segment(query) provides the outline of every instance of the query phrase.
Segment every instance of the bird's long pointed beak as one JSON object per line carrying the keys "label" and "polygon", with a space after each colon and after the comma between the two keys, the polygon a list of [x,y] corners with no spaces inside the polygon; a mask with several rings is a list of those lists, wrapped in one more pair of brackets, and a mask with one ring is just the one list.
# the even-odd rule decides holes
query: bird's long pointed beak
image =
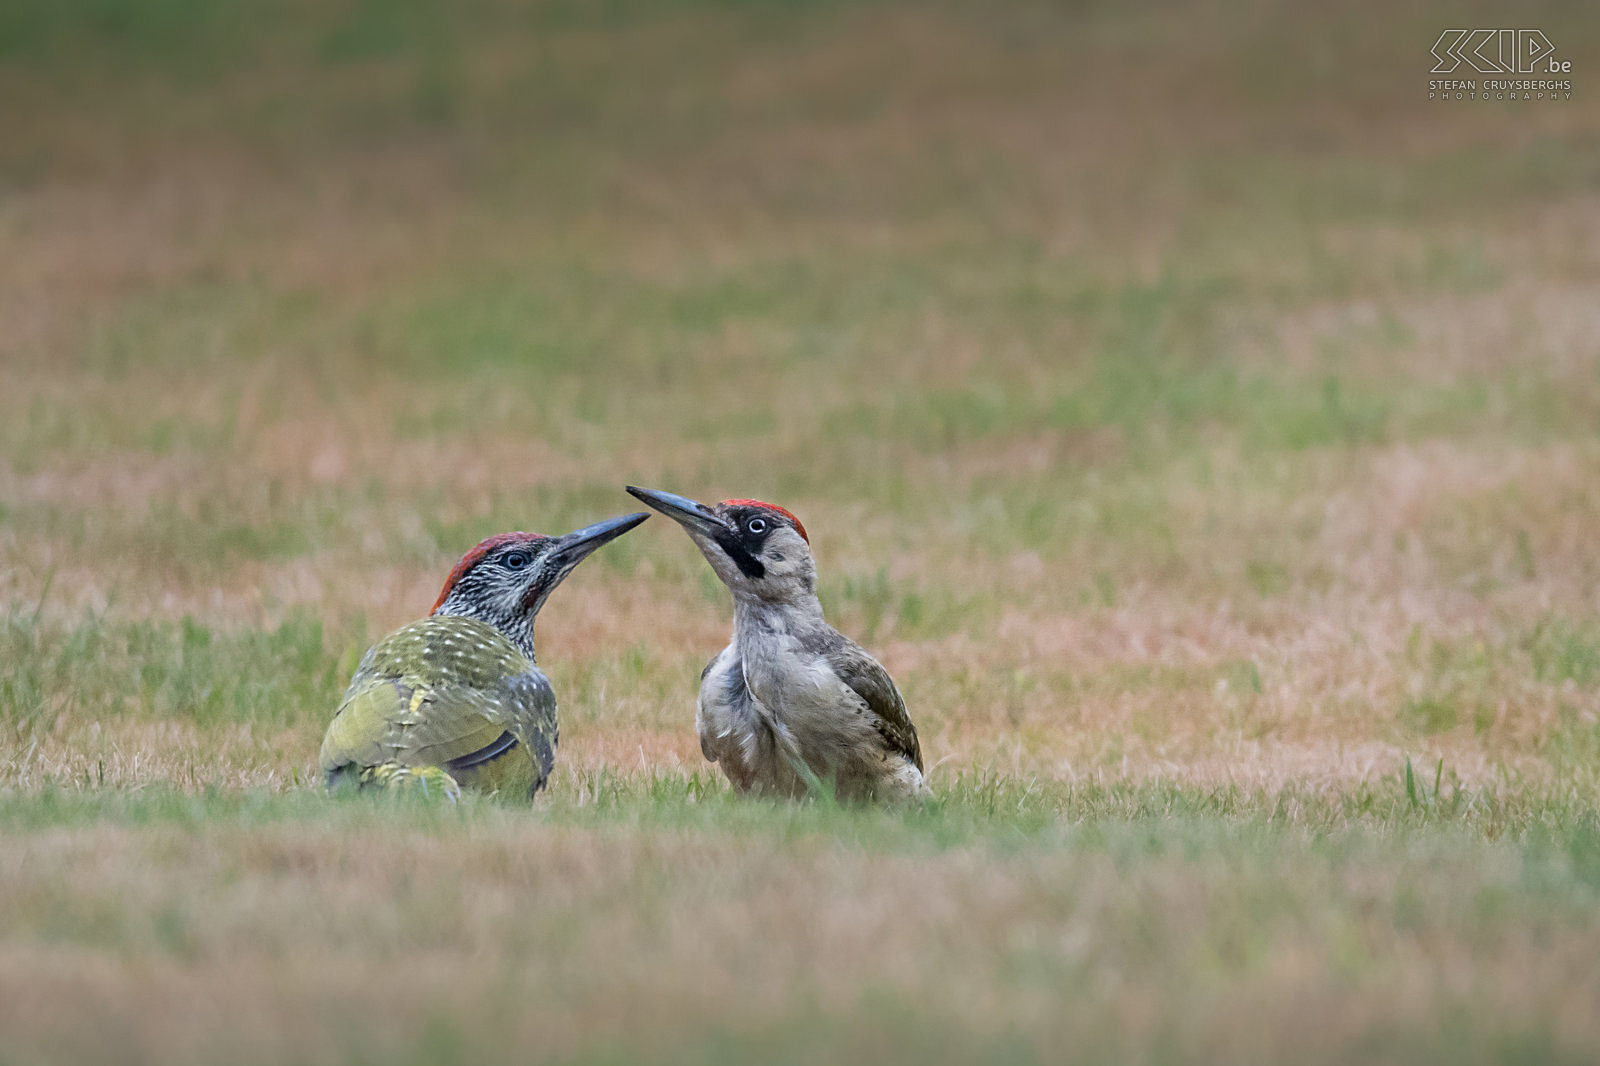
{"label": "bird's long pointed beak", "polygon": [[607,519],[559,537],[553,548],[553,553],[563,570],[570,570],[595,550],[639,525],[650,516],[646,513],[639,512]]}
{"label": "bird's long pointed beak", "polygon": [[668,492],[626,486],[626,492],[683,526],[689,531],[708,536],[727,531],[727,524],[709,508],[694,500]]}

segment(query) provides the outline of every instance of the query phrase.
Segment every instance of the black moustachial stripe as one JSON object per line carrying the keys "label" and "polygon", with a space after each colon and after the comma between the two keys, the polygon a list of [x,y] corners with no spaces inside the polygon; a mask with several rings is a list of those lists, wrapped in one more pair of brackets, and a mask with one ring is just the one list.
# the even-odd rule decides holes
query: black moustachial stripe
{"label": "black moustachial stripe", "polygon": [[459,771],[469,769],[488,763],[517,747],[518,740],[510,731],[506,731],[492,743],[479,750],[449,761],[446,765],[450,771]]}
{"label": "black moustachial stripe", "polygon": [[733,531],[717,534],[716,540],[718,544],[735,563],[746,577],[757,579],[764,577],[765,571],[764,564],[751,553],[741,541],[741,537]]}

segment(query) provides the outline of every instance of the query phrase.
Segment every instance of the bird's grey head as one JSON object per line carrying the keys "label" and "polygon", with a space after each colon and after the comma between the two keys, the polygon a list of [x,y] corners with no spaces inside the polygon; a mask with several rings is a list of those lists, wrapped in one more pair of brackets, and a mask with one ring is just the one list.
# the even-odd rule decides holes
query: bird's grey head
{"label": "bird's grey head", "polygon": [[681,524],[725,585],[737,595],[772,602],[791,602],[814,597],[816,584],[815,565],[805,528],[796,516],[780,506],[752,499],[727,499],[711,507],[675,494],[629,486],[627,492]]}
{"label": "bird's grey head", "polygon": [[532,658],[534,618],[550,594],[575,567],[594,550],[635,527],[649,517],[643,512],[610,519],[559,537],[523,532],[509,532],[486,538],[463,556],[447,578],[430,614],[470,617],[497,627]]}

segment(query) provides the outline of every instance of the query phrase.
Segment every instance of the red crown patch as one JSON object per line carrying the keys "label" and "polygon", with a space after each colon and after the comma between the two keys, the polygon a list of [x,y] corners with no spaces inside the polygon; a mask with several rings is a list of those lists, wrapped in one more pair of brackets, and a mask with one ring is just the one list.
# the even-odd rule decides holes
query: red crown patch
{"label": "red crown patch", "polygon": [[723,500],[720,505],[725,507],[742,506],[761,508],[778,513],[786,517],[794,526],[803,539],[809,544],[809,537],[802,523],[794,514],[782,506],[758,500],[745,498]]}
{"label": "red crown patch", "polygon": [[437,600],[430,611],[430,615],[442,606],[460,579],[490,552],[507,544],[518,541],[534,541],[547,539],[544,535],[514,531],[495,535],[481,541],[464,555],[451,571],[446,580]]}

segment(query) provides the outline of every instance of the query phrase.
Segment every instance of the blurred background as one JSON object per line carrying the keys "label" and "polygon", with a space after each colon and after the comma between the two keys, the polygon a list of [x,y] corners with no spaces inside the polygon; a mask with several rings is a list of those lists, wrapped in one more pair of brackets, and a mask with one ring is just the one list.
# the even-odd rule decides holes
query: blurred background
{"label": "blurred background", "polygon": [[[506,1057],[613,1047],[616,1058],[794,1059],[1050,1060],[1061,1046],[1127,1061],[1405,1061],[1408,1046],[1458,1061],[1593,1060],[1600,719],[1600,7],[1592,3],[818,2],[763,0],[3,0],[0,4],[0,663],[0,1019],[18,1061]],[[556,533],[635,507],[622,484],[783,503],[812,531],[829,618],[883,659],[904,690],[946,812],[925,837],[895,824],[721,806],[691,730],[695,677],[729,633],[727,597],[681,532],[655,520],[597,555],[550,600],[537,639],[563,708],[559,769],[536,809],[467,808],[460,823],[328,805],[310,788],[319,736],[363,647],[427,610],[452,562],[480,537],[512,527]],[[1543,30],[1573,87],[1555,100],[1428,99],[1441,31],[1511,24]],[[708,1046],[693,1034],[748,1031],[751,1042]]]}
{"label": "blurred background", "polygon": [[[1058,777],[1159,772],[1207,779],[1359,778],[1414,747],[1448,754],[1464,774],[1595,753],[1600,478],[1600,108],[1586,86],[1598,18],[1586,4],[1519,8],[1574,66],[1570,99],[1430,102],[1431,47],[1446,26],[1500,25],[1491,5],[1067,4],[77,0],[13,0],[0,9],[0,592],[10,607],[7,726],[19,751],[0,781],[102,776],[284,785],[304,770],[347,670],[369,638],[425,611],[453,558],[482,535],[512,527],[555,533],[630,507],[623,482],[786,503],[814,530],[828,610],[902,676],[936,762]],[[697,767],[689,720],[693,676],[728,628],[721,591],[682,537],[654,523],[607,551],[556,597],[541,624],[540,645],[568,706],[570,767]]]}

